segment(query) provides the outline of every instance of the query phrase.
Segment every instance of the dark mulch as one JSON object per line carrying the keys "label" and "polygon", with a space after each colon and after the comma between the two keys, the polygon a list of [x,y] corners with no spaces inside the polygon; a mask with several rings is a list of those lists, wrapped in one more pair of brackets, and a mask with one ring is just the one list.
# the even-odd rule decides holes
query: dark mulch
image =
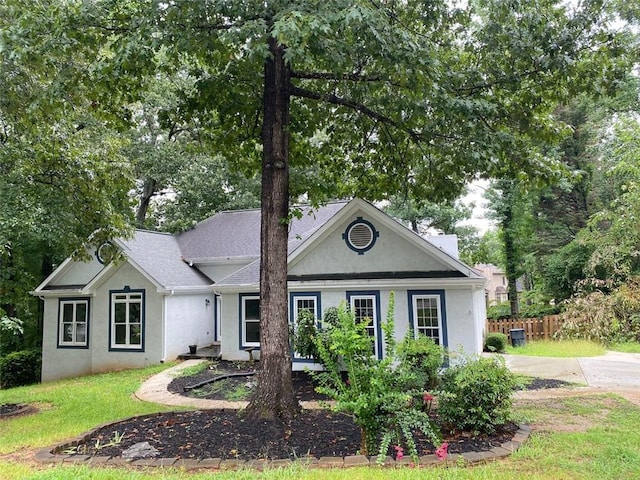
{"label": "dark mulch", "polygon": [[[328,456],[340,457],[359,454],[360,445],[360,429],[349,416],[325,410],[304,410],[288,424],[266,421],[249,421],[236,411],[224,410],[207,410],[156,414],[123,421],[100,429],[77,448],[78,452],[94,455],[119,457],[124,450],[139,442],[147,442],[159,451],[160,457],[195,458],[214,458],[248,460],[264,458],[273,459],[291,459],[307,456],[319,457]],[[211,399],[228,399],[228,393],[240,386],[250,391],[255,376],[234,377],[226,380],[223,388],[205,386],[186,392],[184,388],[224,374],[253,370],[257,364],[218,362],[215,369],[206,370],[196,375],[174,379],[167,388],[174,393]],[[464,432],[445,434],[443,438],[449,445],[449,452],[455,454],[472,451],[486,451],[512,439],[518,426],[510,424],[491,435],[480,435]],[[320,400],[324,399],[314,389],[311,379],[303,372],[294,373],[294,386],[298,400]],[[566,386],[566,382],[535,379],[524,388],[551,388]],[[419,433],[415,433],[419,455],[434,453],[435,447]],[[117,444],[109,444],[119,437]]]}
{"label": "dark mulch", "polygon": [[[201,411],[156,414],[120,422],[101,429],[86,441],[86,450],[80,445],[78,452],[94,455],[119,457],[126,449],[139,442],[147,442],[159,451],[159,457],[196,458],[215,458],[248,460],[264,458],[271,459],[292,459],[308,456],[319,458],[324,456],[341,457],[358,454],[360,443],[360,431],[349,416],[323,410],[305,410],[286,425],[268,421],[248,421],[235,411],[222,411],[209,410]],[[454,454],[463,452],[489,450],[512,439],[517,427],[510,425],[492,435],[474,435],[462,433],[445,436],[443,440],[449,442],[449,452]],[[434,445],[420,435],[416,435],[419,455],[434,453]],[[96,449],[95,444],[106,445],[121,434],[123,438],[119,444]]]}
{"label": "dark mulch", "polygon": [[[212,363],[212,367],[194,375],[179,377],[172,380],[168,386],[169,392],[191,397],[218,400],[239,400],[233,396],[233,392],[237,392],[239,387],[244,387],[248,393],[255,387],[256,377],[251,375],[243,376],[236,376],[203,385],[199,388],[191,389],[190,387],[230,374],[234,375],[244,372],[255,373],[258,363],[242,362],[218,361]],[[308,401],[329,400],[326,396],[315,391],[315,387],[309,375],[302,371],[296,371],[292,373],[295,396],[300,401]]]}
{"label": "dark mulch", "polygon": [[0,419],[4,419],[20,415],[24,415],[33,413],[37,412],[37,408],[34,406],[29,404],[11,403],[6,404],[0,404]]}
{"label": "dark mulch", "polygon": [[575,385],[566,381],[554,379],[537,378],[533,378],[525,385],[516,387],[517,390],[536,390],[556,388],[567,388]]}
{"label": "dark mulch", "polygon": [[24,404],[19,404],[12,403],[8,404],[0,404],[0,415],[10,415],[14,414],[24,408]]}

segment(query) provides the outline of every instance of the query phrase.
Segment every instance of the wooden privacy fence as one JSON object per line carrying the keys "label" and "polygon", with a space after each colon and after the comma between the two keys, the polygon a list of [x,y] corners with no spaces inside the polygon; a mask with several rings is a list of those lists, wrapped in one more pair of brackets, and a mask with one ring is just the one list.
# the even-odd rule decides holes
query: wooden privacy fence
{"label": "wooden privacy fence", "polygon": [[551,315],[540,318],[501,319],[499,320],[487,319],[486,324],[486,329],[487,333],[497,332],[507,334],[510,339],[509,331],[513,329],[523,329],[525,333],[525,337],[527,341],[547,339],[552,339],[554,334],[558,331],[562,323],[562,321],[559,315]]}

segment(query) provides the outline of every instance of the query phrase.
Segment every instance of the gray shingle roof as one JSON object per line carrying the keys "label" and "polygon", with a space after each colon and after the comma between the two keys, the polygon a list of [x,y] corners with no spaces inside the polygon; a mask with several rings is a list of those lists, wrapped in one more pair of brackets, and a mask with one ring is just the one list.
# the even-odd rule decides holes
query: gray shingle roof
{"label": "gray shingle roof", "polygon": [[212,281],[195,268],[191,267],[182,260],[182,254],[175,237],[169,234],[139,230],[137,230],[134,237],[128,240],[121,240],[124,252],[129,258],[164,288],[202,287],[212,284]]}
{"label": "gray shingle roof", "polygon": [[[184,258],[190,261],[198,261],[218,259],[230,257],[260,257],[260,209],[253,210],[231,211],[221,212],[197,224],[195,228],[177,235],[177,240]],[[294,217],[290,223],[289,242],[289,253],[292,251],[336,214],[348,202],[337,202],[325,205],[316,210],[309,207],[301,207],[302,215],[300,219]]]}

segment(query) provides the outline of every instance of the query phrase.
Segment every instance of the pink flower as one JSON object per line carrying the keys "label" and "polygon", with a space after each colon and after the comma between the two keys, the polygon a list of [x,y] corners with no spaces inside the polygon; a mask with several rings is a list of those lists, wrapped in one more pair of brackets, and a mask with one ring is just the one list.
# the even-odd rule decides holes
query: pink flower
{"label": "pink flower", "polygon": [[400,446],[398,445],[393,448],[396,450],[396,460],[400,460],[404,457],[403,448]]}
{"label": "pink flower", "polygon": [[433,401],[435,398],[433,395],[427,392],[426,391],[423,395],[423,400],[425,404]]}
{"label": "pink flower", "polygon": [[448,453],[448,443],[444,442],[435,450],[435,454],[439,460],[443,460],[447,457]]}

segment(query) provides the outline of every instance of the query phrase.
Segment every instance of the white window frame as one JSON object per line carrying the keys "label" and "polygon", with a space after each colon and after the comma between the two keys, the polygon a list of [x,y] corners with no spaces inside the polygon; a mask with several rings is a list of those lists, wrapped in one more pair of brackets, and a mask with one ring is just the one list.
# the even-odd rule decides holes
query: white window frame
{"label": "white window frame", "polygon": [[[319,293],[291,293],[291,306],[292,312],[291,323],[293,327],[294,333],[297,332],[297,324],[298,314],[301,309],[299,303],[300,301],[305,302],[313,301],[313,309],[303,308],[306,310],[310,310],[316,320],[316,325],[318,328],[319,312],[319,307],[320,297]],[[304,358],[295,350],[293,354],[294,359]]]}
{"label": "white window frame", "polygon": [[[240,297],[240,306],[241,328],[241,347],[259,347],[261,342],[251,342],[247,341],[247,331],[246,327],[248,323],[258,323],[258,328],[260,328],[260,296],[251,294],[251,295],[242,294]],[[246,312],[246,302],[249,300],[253,301],[258,300],[258,319],[247,319]]]}
{"label": "white window frame", "polygon": [[[143,290],[126,290],[122,291],[111,291],[110,306],[110,350],[133,350],[140,351],[144,349],[144,322],[145,300],[145,294]],[[126,330],[125,339],[125,343],[116,343],[116,327],[124,325]],[[130,322],[130,307],[135,304],[139,304],[139,322]],[[116,318],[117,310],[116,305],[125,304],[125,322],[116,322]],[[137,325],[140,330],[140,343],[132,343],[132,334],[133,330]]]}
{"label": "white window frame", "polygon": [[[89,337],[89,299],[60,299],[59,304],[58,327],[58,347],[80,347],[84,348],[88,347]],[[65,307],[70,306],[72,310],[72,318],[71,322],[65,322],[64,317]],[[78,306],[84,305],[84,321],[78,321]],[[71,326],[71,341],[65,341],[65,326]],[[78,335],[83,325],[84,327],[84,340],[78,341]]]}
{"label": "white window frame", "polygon": [[[374,341],[373,346],[373,353],[377,358],[379,355],[378,320],[378,296],[374,294],[356,294],[349,294],[349,303],[350,309],[354,316],[356,322],[362,321],[365,318],[370,318],[371,322],[366,326],[370,336],[372,336]],[[367,316],[363,317],[359,317],[355,304],[359,300],[371,301],[371,309],[374,314],[370,317]]]}
{"label": "white window frame", "polygon": [[[416,338],[421,334],[433,339],[437,340],[437,345],[444,346],[443,329],[443,322],[441,304],[441,296],[438,294],[416,294],[418,293],[412,295],[412,318],[414,335]],[[418,300],[427,300],[435,302],[437,316],[436,320],[438,325],[423,326],[419,325],[420,318],[418,312]],[[437,336],[432,333],[437,330]]]}

